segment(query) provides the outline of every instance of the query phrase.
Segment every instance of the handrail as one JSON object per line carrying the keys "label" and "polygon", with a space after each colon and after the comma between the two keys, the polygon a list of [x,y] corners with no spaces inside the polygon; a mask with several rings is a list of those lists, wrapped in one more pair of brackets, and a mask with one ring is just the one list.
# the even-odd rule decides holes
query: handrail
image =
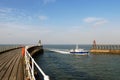
{"label": "handrail", "polygon": [[12,50],[18,48],[23,47],[19,45],[1,45],[0,48],[0,53]]}
{"label": "handrail", "polygon": [[[36,67],[43,76],[44,80],[50,80],[48,75],[46,75],[43,71],[38,65],[35,61],[31,56],[29,52],[27,51],[28,47],[29,46],[25,46],[25,58],[26,64],[26,68],[28,71],[28,75],[30,79],[31,80],[36,80],[34,74],[34,66],[36,66]],[[32,64],[30,66],[30,60]]]}

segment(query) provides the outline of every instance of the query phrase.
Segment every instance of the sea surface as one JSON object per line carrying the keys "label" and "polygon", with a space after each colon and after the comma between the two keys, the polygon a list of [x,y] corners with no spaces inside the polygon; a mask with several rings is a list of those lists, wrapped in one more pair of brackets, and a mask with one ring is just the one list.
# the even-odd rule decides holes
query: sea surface
{"label": "sea surface", "polygon": [[[104,54],[91,54],[91,53],[87,56],[74,55],[68,54],[64,54],[53,52],[46,50],[47,49],[51,49],[67,50],[75,48],[75,45],[44,45],[44,47],[45,51],[43,55],[39,55],[35,57],[35,59],[38,64],[43,70],[46,74],[50,76],[50,80],[120,80],[120,55]],[[83,49],[89,50],[91,47],[91,45],[79,45],[80,48],[85,48]]]}

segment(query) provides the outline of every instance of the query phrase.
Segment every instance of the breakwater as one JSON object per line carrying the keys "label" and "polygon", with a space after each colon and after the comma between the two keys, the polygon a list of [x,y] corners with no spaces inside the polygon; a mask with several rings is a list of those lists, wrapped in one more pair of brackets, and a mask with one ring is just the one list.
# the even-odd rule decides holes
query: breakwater
{"label": "breakwater", "polygon": [[116,54],[120,54],[120,45],[103,45],[105,44],[101,45],[103,44],[98,44],[96,45],[94,44],[91,49],[90,52],[93,53],[107,53]]}
{"label": "breakwater", "polygon": [[32,46],[27,49],[28,51],[31,55],[32,56],[36,56],[38,54],[43,54],[44,52],[43,46],[42,45],[38,46],[39,45],[35,46]]}

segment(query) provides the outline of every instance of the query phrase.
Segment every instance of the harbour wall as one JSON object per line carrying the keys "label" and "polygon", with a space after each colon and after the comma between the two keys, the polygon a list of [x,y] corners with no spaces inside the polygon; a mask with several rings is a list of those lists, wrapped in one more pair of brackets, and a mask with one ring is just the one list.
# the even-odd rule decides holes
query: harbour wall
{"label": "harbour wall", "polygon": [[120,45],[106,45],[96,44],[98,45],[93,45],[90,51],[92,53],[102,53],[115,54],[120,54]]}
{"label": "harbour wall", "polygon": [[120,50],[101,50],[91,49],[90,52],[93,53],[107,53],[116,54],[120,54]]}
{"label": "harbour wall", "polygon": [[28,52],[32,55],[30,56],[36,56],[38,54],[43,54],[44,52],[43,46],[42,45],[38,46],[40,45],[36,46],[30,46],[32,47],[28,48]]}

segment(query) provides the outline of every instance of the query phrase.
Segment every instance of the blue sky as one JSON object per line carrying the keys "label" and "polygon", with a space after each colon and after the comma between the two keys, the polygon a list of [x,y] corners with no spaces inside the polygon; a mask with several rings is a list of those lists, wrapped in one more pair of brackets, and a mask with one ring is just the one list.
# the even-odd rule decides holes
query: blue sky
{"label": "blue sky", "polygon": [[1,38],[0,40],[0,44],[25,44],[23,43],[30,44],[34,44],[38,42],[38,40],[42,40],[43,45],[44,44],[92,44],[92,41],[95,40],[99,43],[112,44],[119,44],[120,42],[120,37],[119,39],[120,31],[120,4],[120,0],[0,0],[0,33]]}

